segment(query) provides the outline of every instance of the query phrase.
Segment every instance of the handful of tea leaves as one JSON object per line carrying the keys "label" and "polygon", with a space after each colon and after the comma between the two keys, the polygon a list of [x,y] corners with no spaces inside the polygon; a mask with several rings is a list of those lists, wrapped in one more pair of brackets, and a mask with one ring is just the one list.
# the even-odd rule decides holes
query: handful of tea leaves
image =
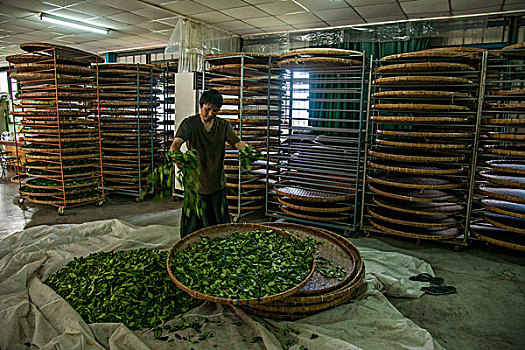
{"label": "handful of tea leaves", "polygon": [[253,162],[264,159],[264,155],[262,155],[262,152],[258,149],[253,148],[253,146],[249,145],[248,144],[245,148],[240,150],[239,153],[239,159],[241,167],[246,170],[251,170],[251,166]]}
{"label": "handful of tea leaves", "polygon": [[142,249],[128,251],[108,252],[98,252],[85,257],[76,258],[68,263],[65,267],[55,273],[48,276],[44,283],[51,287],[73,307],[87,323],[112,322],[119,322],[125,324],[130,330],[135,330],[161,327],[163,323],[179,316],[198,305],[199,301],[193,298],[175,286],[166,272],[165,267],[167,252]]}
{"label": "handful of tea leaves", "polygon": [[312,269],[316,247],[312,239],[300,240],[291,235],[283,235],[272,230],[254,230],[250,232],[235,232],[225,237],[210,238],[202,236],[200,241],[173,255],[170,268],[174,276],[183,284],[193,290],[212,296],[227,298],[243,299],[260,298],[281,293],[296,286],[306,279]]}
{"label": "handful of tea leaves", "polygon": [[[200,186],[199,178],[200,172],[198,164],[198,159],[193,151],[189,150],[185,153],[168,151],[165,155],[165,162],[153,169],[148,176],[147,182],[151,189],[149,193],[154,193],[154,186],[168,188],[165,192],[170,193],[171,185],[174,169],[174,163],[178,165],[180,171],[177,175],[177,181],[183,186],[184,190],[183,211],[187,217],[190,215],[191,211],[195,211],[200,218],[203,210],[198,193]],[[161,199],[164,193],[161,192]],[[144,192],[143,197],[147,194]]]}

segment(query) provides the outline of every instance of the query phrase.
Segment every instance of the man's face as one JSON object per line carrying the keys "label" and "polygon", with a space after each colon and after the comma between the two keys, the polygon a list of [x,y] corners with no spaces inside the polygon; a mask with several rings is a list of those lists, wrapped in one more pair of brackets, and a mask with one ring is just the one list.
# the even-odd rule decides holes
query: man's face
{"label": "man's face", "polygon": [[205,104],[201,106],[201,111],[200,115],[204,122],[209,121],[216,117],[220,110],[221,109],[212,104]]}

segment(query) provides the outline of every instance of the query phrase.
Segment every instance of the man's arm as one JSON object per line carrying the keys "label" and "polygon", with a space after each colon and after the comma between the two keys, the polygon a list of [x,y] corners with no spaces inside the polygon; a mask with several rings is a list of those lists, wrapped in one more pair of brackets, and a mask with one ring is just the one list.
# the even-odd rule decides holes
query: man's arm
{"label": "man's arm", "polygon": [[238,142],[233,146],[238,150],[239,150],[243,149],[247,147],[247,144],[243,141],[242,140]]}
{"label": "man's arm", "polygon": [[170,147],[170,151],[175,152],[179,152],[182,145],[185,141],[181,138],[176,136]]}

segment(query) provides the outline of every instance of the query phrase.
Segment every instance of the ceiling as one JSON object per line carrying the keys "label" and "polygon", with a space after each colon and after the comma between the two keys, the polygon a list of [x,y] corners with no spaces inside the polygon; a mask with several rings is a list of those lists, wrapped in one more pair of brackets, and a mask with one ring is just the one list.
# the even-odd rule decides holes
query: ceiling
{"label": "ceiling", "polygon": [[[166,44],[180,15],[209,24],[241,36],[245,35],[389,21],[493,12],[520,10],[525,10],[525,0],[303,0],[101,0],[0,0],[0,65],[4,60],[5,56],[21,52],[17,45],[26,42],[49,42],[76,47],[95,53],[162,46]],[[41,21],[39,17],[40,11],[112,29],[108,35],[88,33],[62,27]]]}

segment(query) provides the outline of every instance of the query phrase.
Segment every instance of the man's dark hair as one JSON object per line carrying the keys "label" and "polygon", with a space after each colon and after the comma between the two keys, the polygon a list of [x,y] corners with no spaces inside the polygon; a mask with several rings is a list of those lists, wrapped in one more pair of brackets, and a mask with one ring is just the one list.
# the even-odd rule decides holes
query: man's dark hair
{"label": "man's dark hair", "polygon": [[223,99],[221,94],[218,90],[214,89],[211,89],[204,91],[201,96],[199,102],[201,108],[204,104],[210,104],[216,106],[217,108],[221,108],[223,103]]}

